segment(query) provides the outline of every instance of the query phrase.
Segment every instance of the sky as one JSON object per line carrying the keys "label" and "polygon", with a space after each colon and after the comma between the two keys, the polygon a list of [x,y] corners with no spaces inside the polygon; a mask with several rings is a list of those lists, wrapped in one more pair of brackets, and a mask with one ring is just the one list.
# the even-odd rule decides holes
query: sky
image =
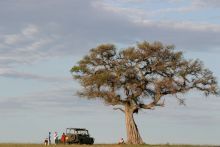
{"label": "sky", "polygon": [[[49,131],[53,132],[58,131],[59,135],[68,127],[78,127],[87,128],[95,139],[95,143],[116,143],[120,137],[126,138],[125,122],[124,115],[120,112],[113,110],[113,106],[107,106],[100,100],[91,101],[77,97],[76,92],[82,88],[77,81],[73,80],[70,70],[77,62],[93,48],[102,43],[113,43],[120,49],[131,46],[144,40],[151,42],[160,41],[165,44],[174,44],[177,50],[183,51],[185,59],[199,59],[203,61],[205,66],[211,70],[219,82],[220,78],[220,70],[219,66],[220,60],[220,0],[89,0],[16,0],[0,0],[0,119],[0,143],[10,142],[27,143],[41,143],[47,136]],[[220,97],[212,96],[206,97],[194,91],[183,96],[186,102],[186,106],[179,106],[175,98],[171,96],[166,96],[166,106],[155,110],[141,111],[135,118],[144,142],[151,144],[165,143],[178,144],[220,144]]]}

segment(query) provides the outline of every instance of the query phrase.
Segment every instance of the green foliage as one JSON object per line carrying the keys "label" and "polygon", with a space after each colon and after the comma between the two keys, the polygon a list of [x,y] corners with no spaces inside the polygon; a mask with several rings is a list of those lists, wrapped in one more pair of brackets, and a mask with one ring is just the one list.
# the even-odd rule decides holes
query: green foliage
{"label": "green foliage", "polygon": [[80,66],[74,66],[73,68],[72,66],[71,72],[78,72],[82,70]]}

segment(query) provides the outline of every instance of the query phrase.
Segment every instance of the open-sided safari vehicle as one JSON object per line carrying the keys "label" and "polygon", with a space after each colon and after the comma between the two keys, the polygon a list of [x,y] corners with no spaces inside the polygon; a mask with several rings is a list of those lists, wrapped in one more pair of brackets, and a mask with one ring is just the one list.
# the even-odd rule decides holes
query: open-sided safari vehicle
{"label": "open-sided safari vehicle", "polygon": [[83,128],[67,128],[66,131],[66,143],[71,144],[93,144],[94,142],[94,138],[92,137],[90,137],[88,130]]}

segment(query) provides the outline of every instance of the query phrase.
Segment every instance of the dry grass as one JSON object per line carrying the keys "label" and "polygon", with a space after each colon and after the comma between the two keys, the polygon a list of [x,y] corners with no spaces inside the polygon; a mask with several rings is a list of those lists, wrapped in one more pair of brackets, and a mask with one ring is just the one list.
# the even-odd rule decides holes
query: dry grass
{"label": "dry grass", "polygon": [[[203,145],[125,145],[109,144],[96,144],[94,145],[50,145],[50,147],[216,147],[218,146],[213,146],[209,145],[211,146]],[[0,147],[46,147],[42,144],[0,144]]]}

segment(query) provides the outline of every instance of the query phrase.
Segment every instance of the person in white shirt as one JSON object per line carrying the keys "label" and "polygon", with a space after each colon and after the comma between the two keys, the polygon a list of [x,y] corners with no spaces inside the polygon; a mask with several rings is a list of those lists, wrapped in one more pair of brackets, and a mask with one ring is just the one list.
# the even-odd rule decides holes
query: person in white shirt
{"label": "person in white shirt", "polygon": [[58,133],[56,132],[54,132],[54,140],[56,146],[58,143]]}

